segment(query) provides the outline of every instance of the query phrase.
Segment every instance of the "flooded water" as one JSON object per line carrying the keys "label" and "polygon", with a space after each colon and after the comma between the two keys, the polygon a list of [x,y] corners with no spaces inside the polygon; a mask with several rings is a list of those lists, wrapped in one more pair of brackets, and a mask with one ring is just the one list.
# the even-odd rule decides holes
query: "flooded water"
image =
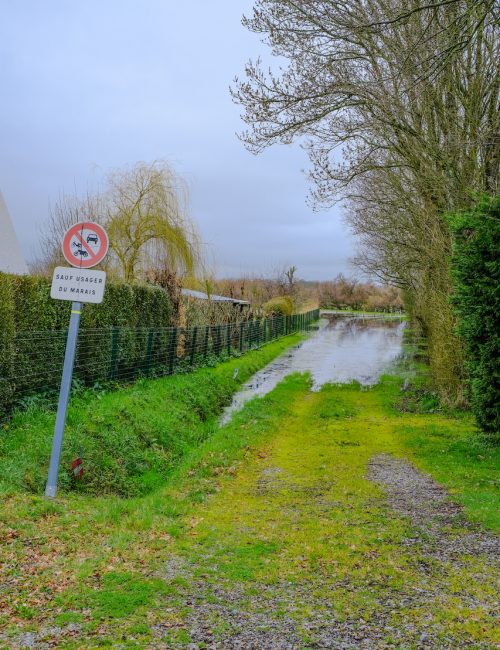
{"label": "flooded water", "polygon": [[310,372],[313,382],[313,390],[318,390],[324,383],[348,383],[356,379],[363,385],[375,384],[382,373],[386,371],[401,353],[403,330],[406,324],[398,319],[342,317],[321,320],[318,330],[314,332],[301,344],[289,350],[253,376],[234,397],[231,405],[225,409],[221,419],[222,424],[229,421],[233,413],[241,408],[249,399],[267,394],[286,376],[295,372]]}

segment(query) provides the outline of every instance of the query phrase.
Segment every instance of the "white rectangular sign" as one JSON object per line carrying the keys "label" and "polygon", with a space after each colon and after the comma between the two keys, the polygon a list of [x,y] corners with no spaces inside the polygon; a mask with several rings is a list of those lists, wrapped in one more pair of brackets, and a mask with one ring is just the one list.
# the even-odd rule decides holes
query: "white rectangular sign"
{"label": "white rectangular sign", "polygon": [[106,277],[106,272],[98,270],[82,269],[63,267],[55,267],[51,288],[51,297],[55,299],[73,301],[78,301],[86,303],[101,303],[103,299]]}

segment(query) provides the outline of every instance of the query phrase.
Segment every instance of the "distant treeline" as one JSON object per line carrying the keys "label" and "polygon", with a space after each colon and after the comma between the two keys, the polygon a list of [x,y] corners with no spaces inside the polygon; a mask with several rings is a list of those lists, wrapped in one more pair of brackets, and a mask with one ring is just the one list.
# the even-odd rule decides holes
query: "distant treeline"
{"label": "distant treeline", "polygon": [[291,269],[279,274],[274,278],[227,278],[214,281],[213,288],[214,292],[234,298],[251,301],[253,309],[265,309],[273,306],[275,298],[287,296],[292,300],[296,309],[307,308],[318,305],[322,308],[335,309],[345,309],[390,312],[403,311],[403,300],[399,289],[391,286],[382,286],[369,282],[362,282],[354,278],[348,278],[341,274],[337,275],[332,281],[316,282],[306,281],[295,278],[295,272],[291,273]]}
{"label": "distant treeline", "polygon": [[379,286],[369,282],[360,282],[355,279],[349,278],[340,275],[332,281],[320,283],[318,290],[320,307],[331,309],[345,309],[388,312],[394,312],[403,311],[403,302],[400,290],[395,287],[387,286]]}

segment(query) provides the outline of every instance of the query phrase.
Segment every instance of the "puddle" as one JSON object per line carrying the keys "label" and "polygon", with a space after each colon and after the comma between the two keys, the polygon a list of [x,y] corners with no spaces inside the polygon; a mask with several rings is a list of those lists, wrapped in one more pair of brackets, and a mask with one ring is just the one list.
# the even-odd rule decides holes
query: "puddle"
{"label": "puddle", "polygon": [[321,320],[318,330],[311,334],[307,340],[286,352],[257,373],[236,393],[230,406],[225,409],[221,418],[221,424],[227,423],[234,412],[240,409],[249,399],[267,394],[286,376],[295,372],[310,372],[313,382],[313,390],[319,390],[324,383],[348,383],[355,380],[366,386],[375,384],[382,373],[394,362],[401,353],[403,332],[406,323],[399,319],[342,317]]}

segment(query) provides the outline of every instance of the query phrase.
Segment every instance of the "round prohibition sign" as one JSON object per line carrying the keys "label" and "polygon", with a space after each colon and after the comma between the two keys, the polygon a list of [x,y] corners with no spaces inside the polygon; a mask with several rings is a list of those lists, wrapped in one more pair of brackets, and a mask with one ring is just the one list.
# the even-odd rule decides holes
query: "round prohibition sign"
{"label": "round prohibition sign", "polygon": [[98,224],[94,222],[82,222],[74,225],[68,229],[64,235],[62,249],[64,256],[68,263],[75,267],[83,269],[90,268],[100,263],[107,254],[109,242],[106,231]]}

